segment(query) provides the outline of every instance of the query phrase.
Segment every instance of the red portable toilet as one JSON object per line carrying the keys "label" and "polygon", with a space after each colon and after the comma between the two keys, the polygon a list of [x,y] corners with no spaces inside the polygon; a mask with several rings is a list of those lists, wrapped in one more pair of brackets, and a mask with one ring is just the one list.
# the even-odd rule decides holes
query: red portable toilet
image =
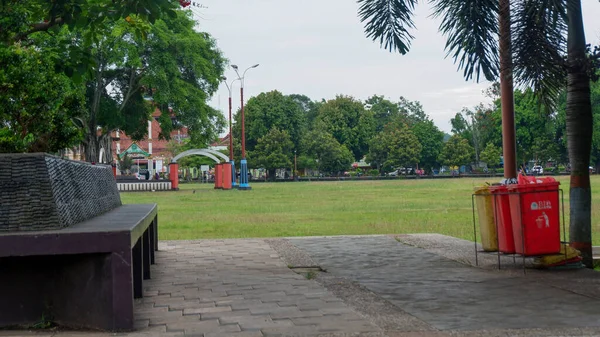
{"label": "red portable toilet", "polygon": [[220,163],[215,165],[215,174],[214,172],[215,185],[214,189],[221,189],[223,188],[222,179],[222,163],[221,165]]}
{"label": "red portable toilet", "polygon": [[222,169],[222,188],[226,190],[228,190],[232,189],[232,182],[231,163],[223,163],[222,165],[221,163]]}

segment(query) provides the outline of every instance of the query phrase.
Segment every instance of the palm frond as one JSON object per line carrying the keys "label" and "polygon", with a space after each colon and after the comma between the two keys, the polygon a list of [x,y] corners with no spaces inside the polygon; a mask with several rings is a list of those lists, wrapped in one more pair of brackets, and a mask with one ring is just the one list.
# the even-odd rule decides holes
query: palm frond
{"label": "palm frond", "polygon": [[548,109],[553,110],[560,92],[566,84],[566,34],[567,30],[566,13],[566,5],[564,0],[523,0],[517,1],[513,12],[513,51],[514,75],[517,83],[533,88],[541,103]]}
{"label": "palm frond", "polygon": [[486,79],[492,81],[497,79],[499,71],[498,50],[498,0],[429,0],[434,6],[433,16],[443,18],[439,29],[447,38],[446,46],[447,56],[452,56],[459,68],[464,70],[464,77],[468,80],[475,76],[478,82],[482,72]]}
{"label": "palm frond", "polygon": [[410,34],[409,29],[415,28],[412,18],[413,12],[418,0],[356,0],[359,5],[358,15],[362,23],[365,24],[365,34],[374,41],[379,41],[380,45],[391,52],[396,51],[402,54],[406,54],[409,50],[411,41],[414,37]]}

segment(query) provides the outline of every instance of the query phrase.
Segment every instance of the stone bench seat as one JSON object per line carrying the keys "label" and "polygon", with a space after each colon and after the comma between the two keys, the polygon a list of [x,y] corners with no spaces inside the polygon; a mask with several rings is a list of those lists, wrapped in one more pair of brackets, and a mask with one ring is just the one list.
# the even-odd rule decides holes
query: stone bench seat
{"label": "stone bench seat", "polygon": [[64,326],[95,328],[106,330],[133,330],[134,298],[143,297],[142,280],[150,278],[150,264],[154,263],[154,253],[157,248],[157,205],[123,205],[100,216],[64,229],[0,234],[0,326],[31,324],[37,322],[44,317]]}
{"label": "stone bench seat", "polygon": [[137,205],[122,205],[111,167],[65,160],[45,154],[0,154],[0,327],[27,326],[46,321],[69,327],[117,331],[134,329],[134,299],[143,296],[143,279],[150,279],[150,266],[154,261],[154,254],[158,247],[157,204]]}

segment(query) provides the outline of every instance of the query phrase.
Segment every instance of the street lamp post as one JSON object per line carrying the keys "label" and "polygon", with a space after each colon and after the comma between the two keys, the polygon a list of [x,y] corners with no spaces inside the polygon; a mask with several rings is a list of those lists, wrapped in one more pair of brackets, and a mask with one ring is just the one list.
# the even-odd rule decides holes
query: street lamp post
{"label": "street lamp post", "polygon": [[229,144],[230,160],[232,176],[232,186],[234,189],[237,185],[236,180],[236,175],[234,157],[233,143],[232,124],[232,95],[233,83],[239,79],[232,80],[230,84],[227,84],[227,78],[223,76],[223,81],[228,89],[229,95],[228,104],[229,102]]}
{"label": "street lamp post", "polygon": [[244,103],[244,98],[243,94],[244,86],[245,73],[250,69],[255,68],[259,66],[259,64],[255,64],[244,71],[240,77],[239,70],[237,65],[232,65],[232,67],[235,71],[241,83],[240,93],[241,97],[241,136],[242,156],[240,168],[240,183],[238,189],[243,190],[250,190],[251,188],[248,182],[248,173],[246,157],[245,152],[245,126]]}

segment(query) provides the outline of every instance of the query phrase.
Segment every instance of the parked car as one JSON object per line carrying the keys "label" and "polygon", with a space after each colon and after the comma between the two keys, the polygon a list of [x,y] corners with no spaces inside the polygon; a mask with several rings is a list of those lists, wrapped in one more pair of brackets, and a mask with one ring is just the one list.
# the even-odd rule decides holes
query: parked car
{"label": "parked car", "polygon": [[400,168],[400,173],[403,175],[411,175],[415,173],[413,168],[410,167],[406,168],[402,167],[404,168]]}
{"label": "parked car", "polygon": [[390,176],[394,176],[392,177],[398,176],[399,172],[399,170],[395,170],[395,171],[390,172],[386,175]]}
{"label": "parked car", "polygon": [[542,166],[536,165],[535,167],[534,165],[531,171],[533,175],[534,174],[540,175],[544,173],[543,168]]}

